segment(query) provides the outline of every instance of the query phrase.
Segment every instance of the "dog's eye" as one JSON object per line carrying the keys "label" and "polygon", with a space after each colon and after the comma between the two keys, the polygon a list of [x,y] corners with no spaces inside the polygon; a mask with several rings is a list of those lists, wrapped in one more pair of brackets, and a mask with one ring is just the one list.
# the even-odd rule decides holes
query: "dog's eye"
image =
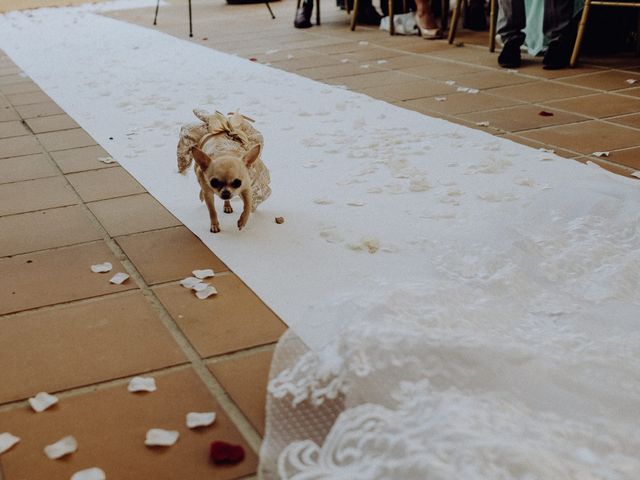
{"label": "dog's eye", "polygon": [[231,182],[231,187],[235,189],[239,188],[240,187],[242,182],[241,181],[240,179],[236,179]]}
{"label": "dog's eye", "polygon": [[223,184],[223,182],[222,182],[216,178],[215,178],[210,181],[211,186],[215,189],[219,189],[222,188]]}

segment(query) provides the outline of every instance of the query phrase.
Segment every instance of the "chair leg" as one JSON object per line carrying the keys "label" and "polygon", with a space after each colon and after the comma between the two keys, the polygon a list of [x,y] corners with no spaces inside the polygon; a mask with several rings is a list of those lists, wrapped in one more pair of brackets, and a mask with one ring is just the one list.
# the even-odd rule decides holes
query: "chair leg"
{"label": "chair leg", "polygon": [[189,37],[193,37],[192,18],[192,11],[191,0],[188,0],[188,4],[189,24]]}
{"label": "chair leg", "polygon": [[448,25],[450,5],[450,1],[448,0],[441,0],[441,31],[443,32],[447,30]]}
{"label": "chair leg", "polygon": [[320,16],[320,0],[316,0],[316,25],[318,25],[318,27],[321,23]]}
{"label": "chair leg", "polygon": [[394,15],[393,4],[393,0],[388,0],[388,9],[389,25],[389,29],[390,35],[394,35],[395,34]]}
{"label": "chair leg", "polygon": [[160,1],[161,0],[157,0],[156,8],[155,10],[155,14],[154,18],[153,25],[157,25],[157,18],[159,9]]}
{"label": "chair leg", "polygon": [[495,47],[496,42],[495,38],[496,36],[497,22],[497,16],[498,0],[490,0],[490,28],[489,33],[490,39],[489,46],[490,52],[495,52]]}
{"label": "chair leg", "polygon": [[358,6],[359,0],[354,0],[352,13],[351,22],[351,26],[350,24],[351,31],[354,31],[356,27],[357,19]]}
{"label": "chair leg", "polygon": [[297,13],[297,11],[300,7],[301,3],[301,0],[297,0],[296,11]]}
{"label": "chair leg", "polygon": [[576,38],[573,51],[571,56],[570,63],[570,67],[574,67],[577,62],[579,55],[589,12],[591,3],[591,0],[585,0],[582,15],[579,24]]}
{"label": "chair leg", "polygon": [[452,44],[454,41],[459,20],[462,3],[462,0],[456,0],[456,2],[452,16],[448,37],[448,44]]}

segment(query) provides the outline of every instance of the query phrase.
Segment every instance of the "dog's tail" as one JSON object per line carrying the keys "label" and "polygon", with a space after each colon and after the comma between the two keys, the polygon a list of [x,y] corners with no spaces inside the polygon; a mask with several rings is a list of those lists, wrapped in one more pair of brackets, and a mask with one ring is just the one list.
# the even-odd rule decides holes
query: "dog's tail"
{"label": "dog's tail", "polygon": [[177,161],[178,171],[184,175],[193,162],[193,157],[190,150],[195,146],[197,146],[199,140],[206,131],[206,127],[202,124],[190,124],[182,127],[180,131],[179,141],[177,147]]}

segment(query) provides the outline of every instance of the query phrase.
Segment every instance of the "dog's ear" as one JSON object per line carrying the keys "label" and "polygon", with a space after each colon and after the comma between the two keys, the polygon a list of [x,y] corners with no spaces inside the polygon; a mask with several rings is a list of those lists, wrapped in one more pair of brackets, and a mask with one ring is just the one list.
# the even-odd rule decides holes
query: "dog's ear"
{"label": "dog's ear", "polygon": [[261,152],[261,148],[262,148],[261,144],[257,144],[249,150],[243,157],[243,161],[246,166],[248,167],[252,165],[259,157]]}
{"label": "dog's ear", "polygon": [[197,147],[195,146],[191,148],[191,153],[194,159],[200,168],[204,171],[209,167],[211,161],[210,157]]}

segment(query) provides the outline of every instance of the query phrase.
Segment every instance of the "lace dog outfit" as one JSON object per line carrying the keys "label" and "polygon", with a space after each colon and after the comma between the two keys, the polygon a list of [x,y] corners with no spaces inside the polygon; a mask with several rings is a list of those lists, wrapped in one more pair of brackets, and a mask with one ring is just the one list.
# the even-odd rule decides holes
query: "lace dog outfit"
{"label": "lace dog outfit", "polygon": [[[181,128],[179,141],[177,147],[177,160],[179,172],[184,174],[193,161],[191,151],[192,147],[197,146],[214,159],[217,155],[226,154],[231,154],[241,157],[248,151],[257,144],[264,146],[263,135],[251,125],[252,120],[236,112],[227,116],[217,111],[212,115],[202,110],[196,109],[192,112],[202,122],[185,125]],[[252,211],[255,211],[258,205],[268,198],[271,193],[269,172],[260,157],[259,158],[248,167],[249,176],[251,180],[252,206]]]}

